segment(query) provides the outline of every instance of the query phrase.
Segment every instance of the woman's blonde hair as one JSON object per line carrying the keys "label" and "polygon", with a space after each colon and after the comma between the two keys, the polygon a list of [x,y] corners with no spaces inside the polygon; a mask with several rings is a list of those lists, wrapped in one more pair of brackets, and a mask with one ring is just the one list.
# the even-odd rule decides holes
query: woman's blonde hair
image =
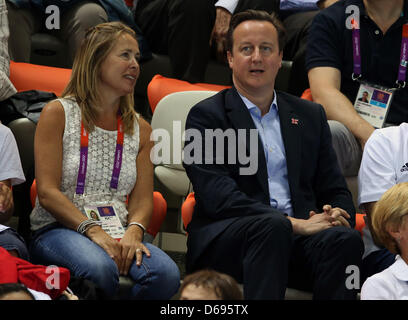
{"label": "woman's blonde hair", "polygon": [[[90,132],[94,129],[94,125],[98,112],[99,99],[98,88],[101,65],[115,45],[122,34],[130,34],[137,42],[135,33],[132,29],[120,22],[107,22],[88,29],[75,57],[72,70],[71,78],[67,86],[61,96],[75,98],[81,110],[82,120],[86,129]],[[136,118],[136,113],[134,109],[134,98],[133,93],[120,97],[120,109],[122,116],[124,132],[131,135],[134,129],[134,122]]]}
{"label": "woman's blonde hair", "polygon": [[386,191],[380,199],[375,205],[372,213],[371,214],[371,221],[374,232],[380,242],[391,252],[395,254],[400,254],[400,249],[397,242],[388,231],[396,229],[401,226],[404,221],[404,217],[408,216],[408,182],[394,185],[393,187]]}

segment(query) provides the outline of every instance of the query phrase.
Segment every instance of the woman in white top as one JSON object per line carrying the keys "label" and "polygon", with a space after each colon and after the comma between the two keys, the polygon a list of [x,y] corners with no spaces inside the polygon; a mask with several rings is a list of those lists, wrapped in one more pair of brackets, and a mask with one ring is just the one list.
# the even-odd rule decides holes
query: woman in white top
{"label": "woman in white top", "polygon": [[[169,299],[178,291],[180,277],[177,265],[160,249],[143,241],[144,232],[149,223],[153,206],[153,166],[149,156],[152,145],[150,138],[151,126],[134,112],[133,92],[139,73],[139,48],[133,30],[118,21],[98,25],[88,30],[75,59],[71,79],[61,98],[50,103],[43,109],[36,131],[35,142],[35,166],[38,196],[31,217],[31,227],[34,232],[30,252],[34,261],[39,264],[64,266],[69,269],[73,275],[91,280],[110,296],[115,296],[120,274],[130,276],[136,283],[130,292],[133,299]],[[95,209],[109,226],[85,214]]]}
{"label": "woman in white top", "polygon": [[371,220],[374,233],[380,242],[392,253],[397,254],[395,262],[385,270],[370,277],[364,283],[361,292],[361,300],[404,300],[408,299],[408,182],[397,184],[384,193],[380,200],[375,204],[374,209],[371,215]]}

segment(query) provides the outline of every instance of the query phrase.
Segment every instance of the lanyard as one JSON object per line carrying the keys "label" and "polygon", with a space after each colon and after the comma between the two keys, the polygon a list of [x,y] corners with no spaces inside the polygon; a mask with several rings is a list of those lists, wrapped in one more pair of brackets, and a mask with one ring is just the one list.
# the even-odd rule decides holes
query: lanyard
{"label": "lanyard", "polygon": [[[81,123],[81,129],[80,152],[80,163],[78,173],[76,193],[80,195],[84,194],[85,184],[85,180],[87,168],[88,150],[89,138],[89,134],[86,130],[82,122]],[[120,115],[118,115],[117,120],[117,139],[113,170],[110,185],[110,189],[117,189],[118,183],[122,162],[123,145],[124,141],[124,135],[122,123],[122,119]]]}
{"label": "lanyard", "polygon": [[[396,82],[398,88],[404,88],[406,84],[406,73],[408,61],[408,23],[403,25],[402,34],[401,48],[400,61],[398,73],[398,78]],[[360,29],[358,23],[352,18],[352,35],[353,57],[353,69],[352,80],[358,80],[361,76],[361,62],[360,39]]]}

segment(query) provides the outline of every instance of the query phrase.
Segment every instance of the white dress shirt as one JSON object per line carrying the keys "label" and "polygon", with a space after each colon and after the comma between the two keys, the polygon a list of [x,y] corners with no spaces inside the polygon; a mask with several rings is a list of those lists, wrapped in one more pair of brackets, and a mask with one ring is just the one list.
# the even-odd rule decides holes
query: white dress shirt
{"label": "white dress shirt", "polygon": [[229,11],[232,15],[233,14],[238,4],[238,1],[240,0],[220,0],[215,3],[216,8],[217,7],[222,7]]}

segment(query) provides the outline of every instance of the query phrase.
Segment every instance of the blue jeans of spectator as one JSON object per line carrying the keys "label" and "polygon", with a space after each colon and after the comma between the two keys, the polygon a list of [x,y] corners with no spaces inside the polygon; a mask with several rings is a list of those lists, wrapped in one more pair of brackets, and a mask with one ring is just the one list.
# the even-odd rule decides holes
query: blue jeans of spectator
{"label": "blue jeans of spectator", "polygon": [[27,261],[30,261],[29,253],[24,240],[17,232],[17,231],[12,228],[8,228],[0,232],[0,246],[7,250],[8,251],[16,250],[18,254],[19,258],[23,259]]}
{"label": "blue jeans of spectator", "polygon": [[[63,227],[56,227],[44,231],[40,230],[34,233],[32,241],[30,245],[30,251],[32,259],[36,264],[53,265],[68,268],[73,276],[85,278],[93,282],[103,290],[109,296],[113,297],[117,292],[119,281],[119,272],[116,264],[113,259],[109,257],[105,250],[85,236],[74,231]],[[178,267],[170,257],[160,249],[149,243],[143,243],[149,250],[151,254],[149,258],[144,255],[141,266],[137,266],[135,261],[132,263],[128,274],[136,283],[131,290],[131,298],[151,300],[161,299],[166,300],[171,298],[178,290],[180,281],[180,275]]]}

